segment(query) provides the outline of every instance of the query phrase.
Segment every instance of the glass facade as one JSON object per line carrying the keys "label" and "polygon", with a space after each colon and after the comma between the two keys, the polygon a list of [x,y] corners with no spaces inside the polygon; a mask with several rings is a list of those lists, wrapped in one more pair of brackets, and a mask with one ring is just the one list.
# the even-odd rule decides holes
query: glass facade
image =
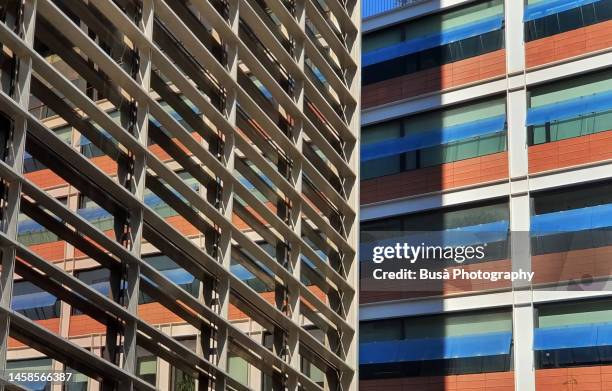
{"label": "glass facade", "polygon": [[[360,342],[361,353],[361,379],[399,378],[404,377],[420,377],[508,371],[510,367],[512,323],[511,312],[507,310],[488,312],[450,314],[412,318],[400,318],[362,322],[360,328],[362,334]],[[399,347],[396,354],[390,346],[394,345]]]}
{"label": "glass facade", "polygon": [[[448,109],[423,113],[362,128],[362,151],[369,149],[372,150],[389,149],[388,143],[407,141],[409,151],[391,156],[364,161],[362,157],[361,172],[362,180],[423,168],[439,165],[501,152],[506,150],[505,114],[506,116],[505,99],[490,99],[485,101],[452,107]],[[483,122],[494,118],[496,124],[481,126]],[[477,133],[472,132],[476,127]],[[421,144],[423,148],[415,146]]]}
{"label": "glass facade", "polygon": [[[552,36],[595,24],[604,22],[612,19],[612,0],[597,0],[583,5],[578,1],[572,6],[570,1],[570,6],[566,7],[560,12],[555,12],[555,6],[551,7],[550,11],[544,12],[525,22],[525,41],[528,42]],[[529,0],[527,3],[527,15],[529,15],[530,8],[542,7],[548,0]]]}
{"label": "glass facade", "polygon": [[[467,59],[504,48],[503,28],[501,24],[490,27],[482,26],[482,21],[492,20],[503,17],[503,0],[490,0],[467,5],[442,13],[424,17],[367,34],[363,38],[363,46],[364,60],[372,56],[372,64],[365,60],[362,74],[362,84],[366,85]],[[391,59],[377,60],[384,50],[401,52],[406,51],[411,53],[404,55],[391,55]]]}
{"label": "glass facade", "polygon": [[535,331],[535,354],[537,368],[546,369],[576,367],[588,365],[609,365],[612,361],[612,342],[609,337],[612,327],[612,302],[608,299],[593,301],[568,302],[542,305],[537,308],[537,327]]}
{"label": "glass facade", "polygon": [[534,193],[532,197],[532,222],[531,230],[533,255],[537,255],[570,251],[608,246],[612,245],[612,184],[608,181],[593,184],[544,192]]}
{"label": "glass facade", "polygon": [[[361,167],[361,263],[360,386],[365,391],[386,389],[447,391],[471,388],[482,390],[548,391],[610,388],[606,377],[612,367],[612,318],[609,296],[612,265],[612,168],[612,65],[610,60],[612,0],[527,0],[394,3],[395,8],[364,18],[362,66],[363,92]],[[422,237],[449,237],[456,232],[482,233],[489,229],[502,230],[504,240],[478,237],[478,243],[487,243],[487,259],[448,268],[450,278],[430,282],[434,288],[424,293],[417,274],[422,266],[415,261],[417,279],[401,273],[374,276],[373,271],[413,272],[409,265],[388,262],[390,256],[371,263],[375,244],[385,249]],[[453,270],[483,273],[532,272],[532,279],[502,283],[485,277],[465,282],[453,277]],[[434,231],[420,237],[414,231]],[[366,3],[368,13],[377,7]]]}
{"label": "glass facade", "polygon": [[612,109],[610,105],[608,95],[612,94],[612,76],[609,70],[603,71],[563,80],[540,86],[530,89],[528,107],[529,145],[537,145],[612,130]]}

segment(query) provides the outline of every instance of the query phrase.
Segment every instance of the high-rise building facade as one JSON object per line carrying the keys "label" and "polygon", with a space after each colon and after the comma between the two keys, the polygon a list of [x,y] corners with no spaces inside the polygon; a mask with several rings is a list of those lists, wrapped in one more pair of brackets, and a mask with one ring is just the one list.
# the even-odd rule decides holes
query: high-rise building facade
{"label": "high-rise building facade", "polygon": [[575,390],[612,390],[612,283],[612,89],[612,0],[416,0],[412,1],[364,1],[362,25],[362,64],[361,231],[433,231],[482,233],[493,229],[499,234],[489,240],[501,251],[478,263],[465,263],[461,268],[493,272],[526,271],[535,273],[531,283],[483,280],[466,283],[444,281],[428,292],[411,292],[407,289],[362,289],[360,296],[360,390],[393,390],[564,391]]}
{"label": "high-rise building facade", "polygon": [[0,121],[1,177],[0,389],[61,390],[357,390],[357,249],[359,175],[360,1],[312,0],[5,0],[0,1]]}

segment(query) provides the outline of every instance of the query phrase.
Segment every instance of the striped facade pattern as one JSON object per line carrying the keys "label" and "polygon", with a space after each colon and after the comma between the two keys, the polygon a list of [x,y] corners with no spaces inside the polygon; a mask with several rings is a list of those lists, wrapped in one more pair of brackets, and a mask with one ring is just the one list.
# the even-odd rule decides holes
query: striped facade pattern
{"label": "striped facade pattern", "polygon": [[[356,251],[358,219],[359,40],[360,1],[140,0],[11,0],[0,3],[0,110],[3,156],[0,166],[1,191],[0,372],[26,349],[53,360],[53,370],[72,369],[91,379],[88,390],[168,389],[169,385],[151,384],[138,375],[139,351],[144,350],[196,380],[197,390],[260,389],[263,384],[244,384],[231,369],[231,358],[239,357],[261,376],[271,379],[266,390],[357,390],[356,324],[358,304]],[[32,320],[12,308],[14,283],[26,280],[61,300],[61,318]],[[165,255],[199,282],[199,293],[194,296],[142,259],[151,253]],[[24,215],[57,236],[58,240],[29,246],[18,241],[19,223]],[[110,270],[110,294],[105,296],[75,277],[79,270],[98,266]],[[112,228],[103,230],[76,212],[81,199],[91,200],[112,217]],[[261,294],[231,270],[239,264],[267,288]],[[182,344],[172,330],[188,327],[198,340],[194,351]],[[163,217],[144,200],[152,193],[177,213]],[[235,323],[238,319],[272,338],[270,347]],[[87,138],[102,155],[89,158],[78,151]],[[60,140],[54,132],[59,125],[73,128],[70,143]],[[26,173],[23,161],[33,158],[45,167]],[[196,190],[178,175],[186,173],[198,183]],[[23,389],[2,379],[0,389]],[[154,298],[152,303],[139,304],[142,293]],[[312,367],[324,375],[313,381]],[[98,341],[88,347],[80,342],[87,339]],[[52,114],[40,115],[41,107]]]}

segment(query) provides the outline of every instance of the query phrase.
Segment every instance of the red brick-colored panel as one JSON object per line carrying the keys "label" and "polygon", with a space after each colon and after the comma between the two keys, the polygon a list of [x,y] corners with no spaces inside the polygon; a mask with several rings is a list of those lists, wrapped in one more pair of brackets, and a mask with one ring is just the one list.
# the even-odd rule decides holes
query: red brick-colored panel
{"label": "red brick-colored panel", "polygon": [[481,157],[469,159],[411,171],[361,181],[361,205],[367,204],[438,191],[488,182],[508,178],[508,156],[506,151]]}
{"label": "red brick-colored panel", "polygon": [[533,173],[590,163],[605,160],[612,159],[612,131],[606,131],[593,134],[532,146],[528,149],[529,172]]}
{"label": "red brick-colored panel", "polygon": [[536,370],[536,391],[608,391],[612,390],[612,366],[594,366],[590,367],[583,367]]}
{"label": "red brick-colored panel", "polygon": [[65,241],[53,241],[55,242],[44,243],[28,246],[29,249],[38,255],[42,258],[51,261],[56,261],[64,259],[65,255]]}
{"label": "red brick-colored panel", "polygon": [[166,161],[171,159],[170,155],[158,145],[156,144],[148,147],[149,151],[159,158],[162,161]]}
{"label": "red brick-colored panel", "polygon": [[612,46],[612,34],[609,33],[612,29],[612,21],[604,22],[559,34],[526,43],[526,66],[529,68],[553,62],[591,52],[608,48]]}
{"label": "red brick-colored panel", "polygon": [[381,390],[392,391],[457,391],[461,390],[482,391],[514,391],[514,376],[513,372],[498,372],[496,373],[490,373],[463,375],[399,378],[389,379],[361,380],[359,383],[359,389],[363,391],[377,391]]}
{"label": "red brick-colored panel", "polygon": [[[374,290],[376,286],[373,284],[371,289],[364,289],[365,284],[362,283],[362,288],[360,292],[360,304],[397,300],[410,299],[420,297],[443,296],[461,293],[485,291],[495,289],[509,288],[512,284],[507,280],[499,280],[494,282],[489,280],[451,279],[447,280],[433,281],[429,280],[422,282],[418,281],[400,280],[384,280],[385,286],[383,291]],[[511,264],[509,259],[491,261],[451,268],[447,268],[451,274],[453,269],[461,268],[468,272],[506,272],[511,271]],[[366,275],[371,275],[371,271],[367,267],[373,264],[361,265],[361,270],[362,276]]]}
{"label": "red brick-colored panel", "polygon": [[[39,320],[33,321],[37,324],[54,333],[59,335],[59,331],[60,319],[58,318],[53,318],[51,319]],[[8,345],[9,348],[19,348],[28,346],[13,338],[9,338]]]}
{"label": "red brick-colored panel", "polygon": [[184,235],[189,236],[195,235],[199,233],[199,230],[180,215],[175,216],[171,216],[165,219],[168,224],[172,226]]}
{"label": "red brick-colored panel", "polygon": [[612,275],[612,247],[602,247],[539,255],[532,257],[532,270],[534,273],[534,283],[542,283],[575,280],[579,280],[590,277],[599,277]]}
{"label": "red brick-colored panel", "polygon": [[43,189],[47,189],[59,187],[68,184],[65,180],[51,170],[49,169],[44,169],[37,171],[31,172],[24,175],[27,179],[33,182],[34,184]]}
{"label": "red brick-colored panel", "polygon": [[109,175],[115,175],[117,172],[117,163],[108,156],[99,156],[90,159],[92,163],[104,172]]}
{"label": "red brick-colored panel", "polygon": [[74,315],[70,317],[69,328],[69,336],[80,336],[84,335],[106,333],[106,326],[103,324],[86,315],[82,314],[83,315]]}
{"label": "red brick-colored panel", "polygon": [[177,315],[159,303],[146,303],[138,306],[138,316],[146,322],[150,324],[184,323],[186,322]]}
{"label": "red brick-colored panel", "polygon": [[364,86],[362,90],[362,108],[367,108],[424,94],[443,90],[491,78],[505,74],[505,49],[437,67],[401,76]]}

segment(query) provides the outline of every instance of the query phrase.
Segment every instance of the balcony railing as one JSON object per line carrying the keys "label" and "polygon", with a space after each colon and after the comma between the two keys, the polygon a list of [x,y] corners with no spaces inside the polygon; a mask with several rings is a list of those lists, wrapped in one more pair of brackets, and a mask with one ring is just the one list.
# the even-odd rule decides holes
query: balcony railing
{"label": "balcony railing", "polygon": [[366,18],[370,17],[400,8],[413,5],[427,0],[364,0],[362,3],[362,18]]}

